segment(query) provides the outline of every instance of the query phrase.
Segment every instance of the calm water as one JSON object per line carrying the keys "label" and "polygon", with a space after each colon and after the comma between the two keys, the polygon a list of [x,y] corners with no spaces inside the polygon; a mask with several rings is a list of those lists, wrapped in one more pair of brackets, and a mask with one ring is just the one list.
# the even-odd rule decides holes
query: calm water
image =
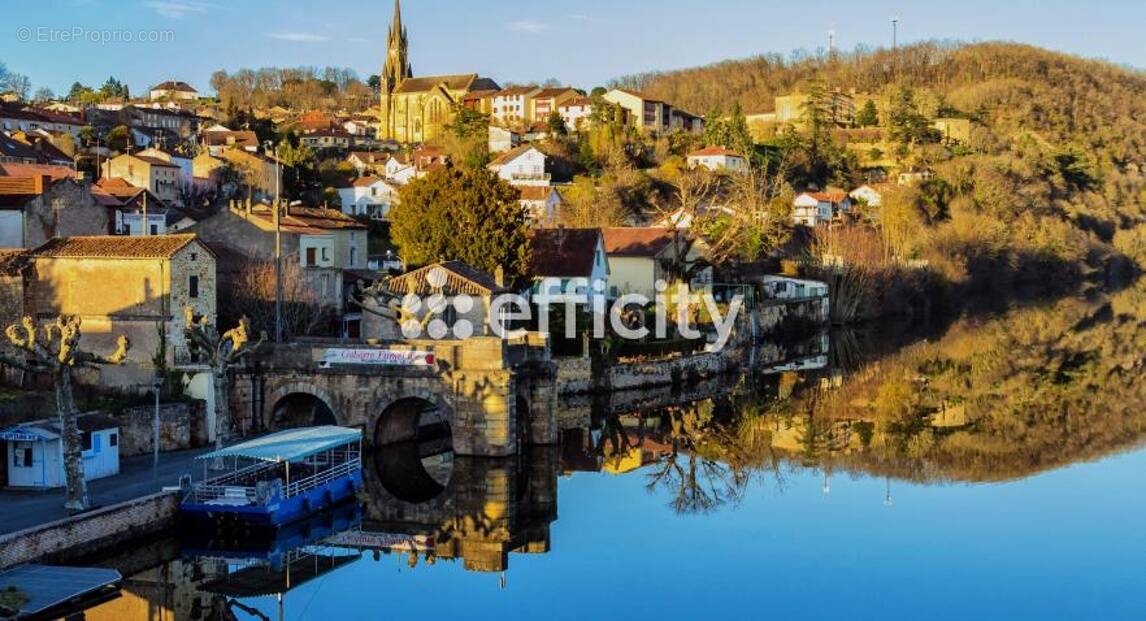
{"label": "calm water", "polygon": [[[1146,577],[1140,569],[1146,549],[1146,502],[1141,491],[1146,471],[1143,347],[1146,342],[1146,294],[1132,289],[1109,297],[1069,300],[945,326],[927,339],[886,348],[887,338],[861,334],[836,335],[825,367],[810,362],[801,370],[759,369],[704,400],[634,410],[622,399],[567,407],[561,445],[503,461],[453,457],[436,446],[410,447],[370,463],[369,500],[360,512],[317,523],[297,537],[289,579],[279,556],[245,571],[235,552],[213,552],[205,559],[187,547],[157,567],[138,568],[123,597],[88,612],[87,618],[224,618],[347,619],[372,618],[721,618],[1140,619],[1146,617]],[[290,579],[280,605],[275,593]]]}

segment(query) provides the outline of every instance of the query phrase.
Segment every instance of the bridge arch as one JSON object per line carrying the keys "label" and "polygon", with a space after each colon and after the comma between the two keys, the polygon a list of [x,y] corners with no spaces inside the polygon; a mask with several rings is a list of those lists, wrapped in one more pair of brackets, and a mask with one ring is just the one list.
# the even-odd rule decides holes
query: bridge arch
{"label": "bridge arch", "polygon": [[452,437],[455,421],[453,409],[449,405],[440,395],[428,390],[414,388],[384,397],[378,401],[373,409],[374,426],[371,438],[375,446],[380,446],[415,440],[419,438],[419,429],[429,427],[437,427],[438,431]]}
{"label": "bridge arch", "polygon": [[266,395],[263,405],[263,421],[267,428],[276,429],[315,425],[346,425],[345,414],[337,411],[334,407],[335,402],[326,391],[310,382],[304,381],[288,381],[274,387]]}

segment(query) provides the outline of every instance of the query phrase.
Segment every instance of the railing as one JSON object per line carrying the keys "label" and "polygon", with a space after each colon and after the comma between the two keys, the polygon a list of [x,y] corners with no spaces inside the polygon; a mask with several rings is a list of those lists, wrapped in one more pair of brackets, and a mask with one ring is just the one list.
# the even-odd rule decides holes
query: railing
{"label": "railing", "polygon": [[355,457],[338,465],[322,471],[308,477],[292,482],[284,488],[284,497],[291,497],[352,473],[360,468],[360,458]]}

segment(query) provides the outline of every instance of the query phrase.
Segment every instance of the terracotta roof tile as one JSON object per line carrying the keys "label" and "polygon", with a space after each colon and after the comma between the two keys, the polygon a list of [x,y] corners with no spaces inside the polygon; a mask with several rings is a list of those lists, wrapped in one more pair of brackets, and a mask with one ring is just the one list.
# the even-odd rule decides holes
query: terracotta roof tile
{"label": "terracotta roof tile", "polygon": [[79,236],[52,239],[30,252],[33,257],[58,258],[123,258],[128,259],[169,258],[187,245],[194,242],[197,238],[194,234],[181,234],[177,235],[131,236]]}
{"label": "terracotta roof tile", "polygon": [[639,227],[619,227],[602,229],[606,254],[611,256],[652,257],[656,256],[672,243],[675,235],[674,231],[661,228]]}
{"label": "terracotta roof tile", "polygon": [[699,150],[688,153],[688,157],[720,156],[721,155],[734,157],[745,158],[742,154],[725,148],[720,146],[710,146]]}
{"label": "terracotta roof tile", "polygon": [[[460,261],[447,261],[428,265],[392,278],[387,285],[390,291],[397,294],[407,294],[426,295],[439,291],[449,295],[488,295],[503,290],[489,274]],[[429,282],[430,276],[437,269],[444,270],[446,278],[437,288]]]}
{"label": "terracotta roof tile", "polygon": [[531,234],[531,262],[530,272],[536,277],[587,277],[591,275],[598,241],[601,234],[600,229],[548,228],[550,229],[534,229]]}

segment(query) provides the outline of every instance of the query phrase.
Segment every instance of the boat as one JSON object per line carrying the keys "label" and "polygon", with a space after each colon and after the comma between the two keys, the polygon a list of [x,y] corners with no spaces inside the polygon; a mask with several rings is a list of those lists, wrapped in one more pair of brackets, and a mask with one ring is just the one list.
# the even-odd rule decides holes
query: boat
{"label": "boat", "polygon": [[333,426],[317,426],[277,432],[199,456],[195,460],[204,467],[202,480],[191,483],[181,503],[181,514],[185,521],[216,526],[283,526],[354,498],[362,487],[361,448],[362,430]]}

